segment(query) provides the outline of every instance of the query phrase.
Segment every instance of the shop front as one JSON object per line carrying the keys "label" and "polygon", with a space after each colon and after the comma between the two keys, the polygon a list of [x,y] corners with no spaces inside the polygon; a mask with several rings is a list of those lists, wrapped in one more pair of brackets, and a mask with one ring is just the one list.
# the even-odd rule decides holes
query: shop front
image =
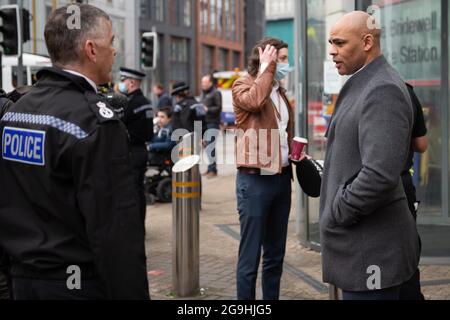
{"label": "shop front", "polygon": [[[414,180],[421,203],[418,224],[423,243],[423,257],[450,261],[449,168],[450,151],[449,144],[449,129],[450,125],[449,106],[449,24],[449,8],[446,0],[364,0],[360,1],[348,0],[309,0],[296,3],[296,30],[297,80],[298,84],[297,97],[299,104],[297,134],[307,136],[310,142],[309,153],[316,159],[324,159],[326,147],[325,133],[339,93],[346,79],[338,75],[328,53],[328,40],[331,27],[342,15],[355,9],[369,12],[377,17],[382,29],[382,50],[389,62],[398,70],[405,80],[414,86],[417,94],[422,103],[428,129],[429,149],[425,154],[415,156],[414,173]],[[298,220],[301,240],[304,244],[320,250],[319,219],[319,200],[303,197],[299,201]]]}

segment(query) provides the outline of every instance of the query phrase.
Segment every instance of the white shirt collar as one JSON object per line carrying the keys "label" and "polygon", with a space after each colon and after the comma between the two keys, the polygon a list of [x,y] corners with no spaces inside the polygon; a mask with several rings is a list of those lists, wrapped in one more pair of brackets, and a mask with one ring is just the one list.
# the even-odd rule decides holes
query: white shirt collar
{"label": "white shirt collar", "polygon": [[84,75],[78,72],[72,70],[64,69],[62,70],[64,71],[72,74],[83,78],[92,86],[96,93],[98,93],[97,87],[96,83]]}
{"label": "white shirt collar", "polygon": [[352,77],[361,71],[367,66],[365,65],[362,67],[357,71],[353,74],[349,76],[351,78]]}
{"label": "white shirt collar", "polygon": [[280,83],[278,81],[274,80],[273,91],[278,91],[280,88]]}

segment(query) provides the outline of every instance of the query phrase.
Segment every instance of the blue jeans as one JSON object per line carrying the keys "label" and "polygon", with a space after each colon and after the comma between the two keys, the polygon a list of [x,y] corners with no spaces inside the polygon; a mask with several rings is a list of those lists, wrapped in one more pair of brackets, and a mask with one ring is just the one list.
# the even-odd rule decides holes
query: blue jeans
{"label": "blue jeans", "polygon": [[[208,139],[207,144],[208,146],[212,144],[214,144],[214,148],[211,153],[210,155],[208,152],[208,160],[209,164],[208,169],[208,173],[213,173],[217,174],[216,153],[215,142],[216,144],[216,137],[211,137],[211,139]],[[220,124],[218,123],[209,123],[208,122],[207,127],[208,130],[213,129],[220,130]]]}
{"label": "blue jeans", "polygon": [[242,300],[255,300],[256,283],[262,248],[263,254],[262,288],[264,300],[278,300],[280,293],[280,285],[286,248],[288,224],[291,206],[292,186],[291,182],[292,170],[281,175],[271,176],[250,175],[238,173],[237,180],[237,189],[238,209],[240,216],[241,237],[237,273],[237,299]]}

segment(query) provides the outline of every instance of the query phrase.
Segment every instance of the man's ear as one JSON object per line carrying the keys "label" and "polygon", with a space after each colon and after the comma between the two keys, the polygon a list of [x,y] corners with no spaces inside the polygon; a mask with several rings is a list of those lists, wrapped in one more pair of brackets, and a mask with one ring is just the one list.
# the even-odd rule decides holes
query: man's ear
{"label": "man's ear", "polygon": [[371,50],[374,46],[375,42],[374,36],[371,34],[369,34],[364,37],[364,50],[367,52]]}
{"label": "man's ear", "polygon": [[89,40],[85,41],[84,52],[89,61],[93,62],[97,62],[98,55],[93,41]]}

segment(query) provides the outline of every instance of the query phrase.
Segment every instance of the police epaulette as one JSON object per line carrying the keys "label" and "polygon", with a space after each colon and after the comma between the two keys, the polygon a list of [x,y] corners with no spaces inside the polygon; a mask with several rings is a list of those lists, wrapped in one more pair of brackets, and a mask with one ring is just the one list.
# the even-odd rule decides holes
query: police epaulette
{"label": "police epaulette", "polygon": [[100,123],[111,121],[118,121],[119,119],[112,109],[110,107],[105,99],[99,95],[93,92],[85,92],[85,96],[88,101],[89,106],[97,118]]}

